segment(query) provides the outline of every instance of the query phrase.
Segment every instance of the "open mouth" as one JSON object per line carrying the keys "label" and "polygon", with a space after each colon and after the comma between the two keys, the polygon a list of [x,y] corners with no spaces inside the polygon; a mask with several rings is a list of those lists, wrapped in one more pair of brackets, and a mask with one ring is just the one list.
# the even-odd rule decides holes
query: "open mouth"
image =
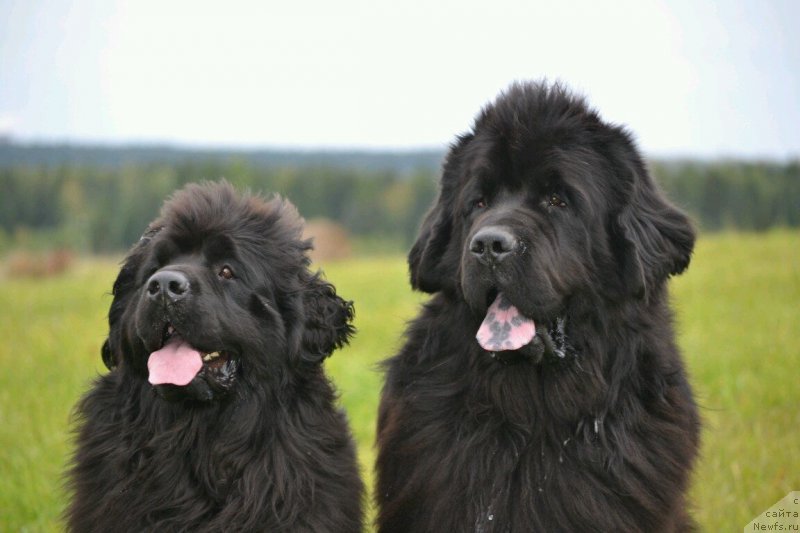
{"label": "open mouth", "polygon": [[179,333],[172,323],[166,323],[161,347],[150,354],[148,360],[149,382],[155,386],[187,387],[194,391],[192,395],[202,399],[212,399],[218,395],[227,392],[232,386],[239,369],[239,360],[233,353],[223,350],[203,350],[194,346]]}
{"label": "open mouth", "polygon": [[536,321],[526,316],[498,289],[492,288],[487,293],[487,308],[486,315],[477,332],[476,338],[481,347],[494,356],[499,352],[519,352],[536,361],[540,361],[544,356],[552,355],[562,359],[567,355],[568,345],[565,333],[566,317],[557,317],[549,321],[542,321],[537,325]]}

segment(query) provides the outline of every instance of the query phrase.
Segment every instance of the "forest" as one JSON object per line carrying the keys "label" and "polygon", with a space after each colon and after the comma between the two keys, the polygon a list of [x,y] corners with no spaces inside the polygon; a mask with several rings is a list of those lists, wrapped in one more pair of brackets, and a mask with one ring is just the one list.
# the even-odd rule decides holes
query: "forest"
{"label": "forest", "polygon": [[[355,240],[383,243],[383,248],[399,250],[411,243],[421,218],[435,196],[443,152],[431,151],[387,152],[352,152],[196,150],[162,147],[84,147],[49,145],[28,146],[7,144],[0,146],[0,254],[14,248],[64,248],[80,253],[104,253],[122,251],[135,242],[169,193],[189,182],[224,178],[239,187],[266,194],[277,193],[292,200],[306,219],[326,218],[341,224]],[[800,227],[800,161],[749,161],[651,160],[651,171],[673,201],[691,214],[702,231],[729,230],[760,231],[775,227]]]}

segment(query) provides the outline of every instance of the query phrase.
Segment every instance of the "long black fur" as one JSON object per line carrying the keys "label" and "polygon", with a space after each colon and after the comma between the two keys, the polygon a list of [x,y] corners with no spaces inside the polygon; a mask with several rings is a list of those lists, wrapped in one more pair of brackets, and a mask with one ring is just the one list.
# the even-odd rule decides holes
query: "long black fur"
{"label": "long black fur", "polygon": [[[288,201],[238,195],[229,184],[191,185],[176,193],[165,205],[160,216],[128,254],[115,283],[109,317],[110,332],[101,354],[110,372],[100,377],[75,409],[78,419],[77,448],[68,481],[73,496],[65,517],[70,531],[269,531],[356,532],[361,530],[363,489],[345,416],[337,409],[335,391],[323,373],[321,361],[351,335],[352,304],[341,299],[330,284],[308,270],[308,242],[300,239],[302,220]],[[237,354],[238,376],[228,393],[184,387],[161,396],[148,381],[149,325],[163,329],[165,320],[172,321],[192,344],[215,343]],[[192,301],[165,309],[149,304],[145,292],[150,275],[165,269],[179,269],[192,276]],[[229,281],[217,276],[221,265],[232,265],[237,278]]]}
{"label": "long black fur", "polygon": [[[698,447],[699,417],[675,341],[666,282],[688,266],[696,235],[686,217],[666,200],[651,179],[630,135],[622,128],[604,122],[584,101],[558,84],[516,83],[477,116],[472,131],[458,138],[445,161],[439,198],[426,217],[409,256],[412,287],[434,295],[408,329],[406,343],[397,355],[385,362],[387,373],[379,412],[376,502],[379,508],[377,523],[380,532],[683,531],[693,528],[684,495]],[[539,346],[495,354],[484,351],[474,339],[490,300],[500,289],[524,315],[534,319],[543,336],[554,319],[566,324],[559,354]],[[470,240],[480,228],[500,224],[519,239],[514,256],[491,268],[480,265],[469,249]]]}

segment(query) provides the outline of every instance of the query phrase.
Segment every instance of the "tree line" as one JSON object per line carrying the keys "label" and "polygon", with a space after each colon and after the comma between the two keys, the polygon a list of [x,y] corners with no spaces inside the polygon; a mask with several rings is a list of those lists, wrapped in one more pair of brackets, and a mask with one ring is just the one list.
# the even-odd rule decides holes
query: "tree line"
{"label": "tree line", "polygon": [[701,229],[708,231],[732,230],[763,231],[773,227],[800,227],[800,161],[796,160],[784,163],[723,161],[710,163],[693,161],[671,162],[655,162],[650,164],[655,176],[670,197],[678,204],[694,216]]}
{"label": "tree line", "polygon": [[267,196],[278,194],[292,201],[306,219],[326,218],[341,224],[354,236],[374,240],[383,239],[397,247],[407,244],[413,237],[419,222],[435,194],[436,185],[432,172],[399,173],[391,170],[375,171],[325,167],[264,168],[239,161],[216,162],[204,161],[169,165],[159,164],[129,165],[119,168],[95,166],[18,166],[0,169],[0,250],[19,246],[38,248],[64,247],[80,252],[101,253],[125,250],[138,239],[147,225],[157,214],[162,203],[172,192],[188,183],[224,178],[241,190],[248,190]]}
{"label": "tree line", "polygon": [[[61,247],[88,253],[114,252],[126,249],[139,238],[147,223],[155,217],[165,197],[188,182],[225,178],[239,188],[267,194],[277,193],[291,199],[306,219],[325,217],[341,224],[356,238],[387,243],[399,250],[411,244],[421,219],[436,195],[439,170],[431,164],[416,168],[384,166],[309,165],[295,164],[290,166],[262,165],[245,158],[225,158],[184,159],[166,162],[136,161],[120,166],[67,161],[54,164],[0,164],[0,252],[15,247]],[[674,202],[688,211],[703,231],[736,230],[762,231],[772,227],[800,227],[800,162],[741,162],[655,161],[651,165],[654,175]]]}

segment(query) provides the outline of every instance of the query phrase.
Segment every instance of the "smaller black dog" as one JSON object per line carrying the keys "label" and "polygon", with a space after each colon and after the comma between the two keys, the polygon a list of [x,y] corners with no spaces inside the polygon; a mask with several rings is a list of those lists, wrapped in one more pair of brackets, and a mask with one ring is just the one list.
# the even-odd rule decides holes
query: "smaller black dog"
{"label": "smaller black dog", "polygon": [[334,287],[309,271],[308,242],[301,239],[302,220],[289,202],[237,195],[228,183],[189,186],[175,194],[126,259],[116,281],[109,316],[110,332],[101,354],[111,372],[99,378],[77,407],[80,424],[70,483],[74,496],[66,515],[70,531],[270,531],[353,532],[361,531],[363,489],[345,416],[335,406],[335,392],[323,372],[321,361],[350,337],[353,306],[336,295]]}

